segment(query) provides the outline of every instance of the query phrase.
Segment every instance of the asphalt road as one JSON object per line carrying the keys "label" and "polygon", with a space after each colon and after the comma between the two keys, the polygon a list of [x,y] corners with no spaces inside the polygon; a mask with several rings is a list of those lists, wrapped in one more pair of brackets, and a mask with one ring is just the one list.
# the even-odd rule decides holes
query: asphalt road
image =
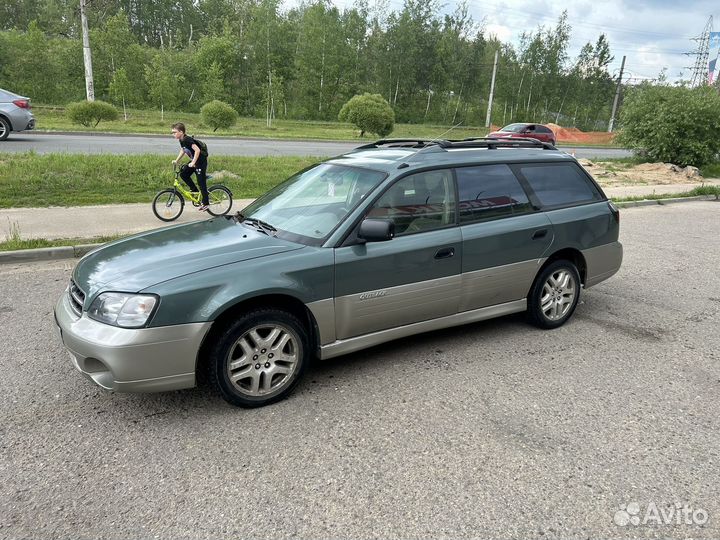
{"label": "asphalt road", "polygon": [[[178,144],[172,137],[146,136],[118,136],[83,134],[62,135],[54,134],[28,133],[16,133],[0,144],[0,152],[22,152],[33,151],[42,154],[54,152],[96,154],[102,153],[121,154],[178,154]],[[223,138],[203,137],[209,147],[210,155],[263,156],[334,156],[348,151],[364,143],[355,143],[285,140]],[[578,148],[565,145],[564,149],[569,152],[575,151],[578,158],[594,159],[612,157],[625,157],[631,155],[628,150],[605,148]]]}
{"label": "asphalt road", "polygon": [[[115,395],[101,391],[74,371],[55,334],[51,307],[70,277],[71,262],[0,266],[0,512],[0,538],[106,539],[265,538],[720,538],[720,399],[720,203],[696,202],[622,210],[621,227],[626,256],[623,268],[615,277],[584,293],[572,322],[552,332],[534,329],[515,316],[406,339],[316,366],[291,398],[277,405],[253,411],[232,408],[205,388],[153,395]],[[688,507],[690,525],[675,516]]]}

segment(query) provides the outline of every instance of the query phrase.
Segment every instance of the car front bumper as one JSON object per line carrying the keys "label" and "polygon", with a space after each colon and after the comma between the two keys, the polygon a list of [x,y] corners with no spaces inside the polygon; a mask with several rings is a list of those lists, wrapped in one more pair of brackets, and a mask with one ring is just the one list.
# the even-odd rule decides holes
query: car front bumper
{"label": "car front bumper", "polygon": [[103,388],[120,392],[159,392],[193,387],[196,383],[195,374],[198,351],[211,323],[195,323],[154,328],[131,329],[119,328],[92,320],[84,313],[79,318],[72,309],[66,291],[57,303],[55,309],[55,319],[63,344],[69,351],[72,363],[79,372]]}

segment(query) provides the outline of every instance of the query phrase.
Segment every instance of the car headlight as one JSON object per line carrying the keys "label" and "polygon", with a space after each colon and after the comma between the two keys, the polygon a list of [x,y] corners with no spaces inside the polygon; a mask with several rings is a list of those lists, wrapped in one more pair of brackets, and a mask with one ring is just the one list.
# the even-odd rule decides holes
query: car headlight
{"label": "car headlight", "polygon": [[97,321],[116,326],[128,328],[137,328],[145,325],[158,302],[158,297],[150,295],[141,295],[113,292],[99,294],[88,310],[88,316]]}

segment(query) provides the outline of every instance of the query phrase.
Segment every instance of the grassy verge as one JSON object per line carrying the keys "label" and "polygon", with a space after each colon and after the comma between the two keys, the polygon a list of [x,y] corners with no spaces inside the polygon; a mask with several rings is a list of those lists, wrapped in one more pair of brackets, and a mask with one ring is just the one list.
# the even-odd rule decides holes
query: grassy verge
{"label": "grassy verge", "polygon": [[7,236],[5,241],[0,241],[0,252],[30,249],[69,246],[75,246],[84,244],[105,243],[115,240],[121,237],[120,235],[112,236],[104,236],[88,238],[73,238],[49,240],[40,238],[38,239],[20,239],[18,235],[12,234]]}
{"label": "grassy verge", "polygon": [[647,200],[658,200],[676,198],[683,198],[701,196],[715,196],[716,199],[720,199],[720,186],[699,186],[689,191],[671,194],[651,194],[640,196],[618,197],[612,197],[611,199],[616,202],[633,202]]}
{"label": "grassy verge", "polygon": [[[186,123],[189,133],[199,135],[256,137],[261,138],[343,140],[361,142],[368,142],[378,139],[373,135],[366,135],[363,139],[359,139],[359,132],[347,123],[325,121],[273,120],[273,127],[267,128],[265,119],[241,117],[233,128],[214,131],[202,124],[199,114],[180,112],[166,112],[163,119],[159,111],[145,110],[128,110],[129,116],[127,123],[123,120],[121,111],[120,119],[112,122],[102,122],[96,129],[88,128],[71,123],[66,117],[63,108],[33,106],[33,112],[37,121],[37,129],[53,131],[79,131],[170,135],[170,124],[177,122]],[[441,136],[448,138],[480,137],[488,134],[488,129],[483,127],[457,127],[446,133],[452,126],[416,124],[396,124],[391,137],[398,138],[414,137],[437,138]]]}
{"label": "grassy verge", "polygon": [[[81,155],[53,154],[39,155],[31,152],[23,154],[0,154],[0,208],[92,205],[149,202],[158,190],[172,185],[174,177],[168,156],[148,155]],[[210,160],[210,173],[215,177],[210,183],[223,183],[231,189],[235,198],[255,198],[299,170],[322,159],[311,157],[249,157],[213,156]]]}

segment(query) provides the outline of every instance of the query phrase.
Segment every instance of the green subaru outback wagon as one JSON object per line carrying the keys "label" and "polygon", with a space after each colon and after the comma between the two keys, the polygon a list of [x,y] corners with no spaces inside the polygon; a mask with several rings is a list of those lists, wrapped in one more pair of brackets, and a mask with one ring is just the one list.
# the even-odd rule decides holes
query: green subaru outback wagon
{"label": "green subaru outback wagon", "polygon": [[405,140],[381,140],[298,172],[234,216],[168,227],[110,243],[79,260],[67,289],[57,303],[54,316],[75,368],[101,387],[121,392],[165,391],[191,387],[204,378],[230,403],[251,408],[277,401],[291,393],[314,357],[324,360],[406,336],[520,312],[534,325],[551,330],[567,322],[576,308],[581,291],[611,277],[620,267],[623,251],[619,241],[619,212],[575,159],[547,144],[529,139]]}

